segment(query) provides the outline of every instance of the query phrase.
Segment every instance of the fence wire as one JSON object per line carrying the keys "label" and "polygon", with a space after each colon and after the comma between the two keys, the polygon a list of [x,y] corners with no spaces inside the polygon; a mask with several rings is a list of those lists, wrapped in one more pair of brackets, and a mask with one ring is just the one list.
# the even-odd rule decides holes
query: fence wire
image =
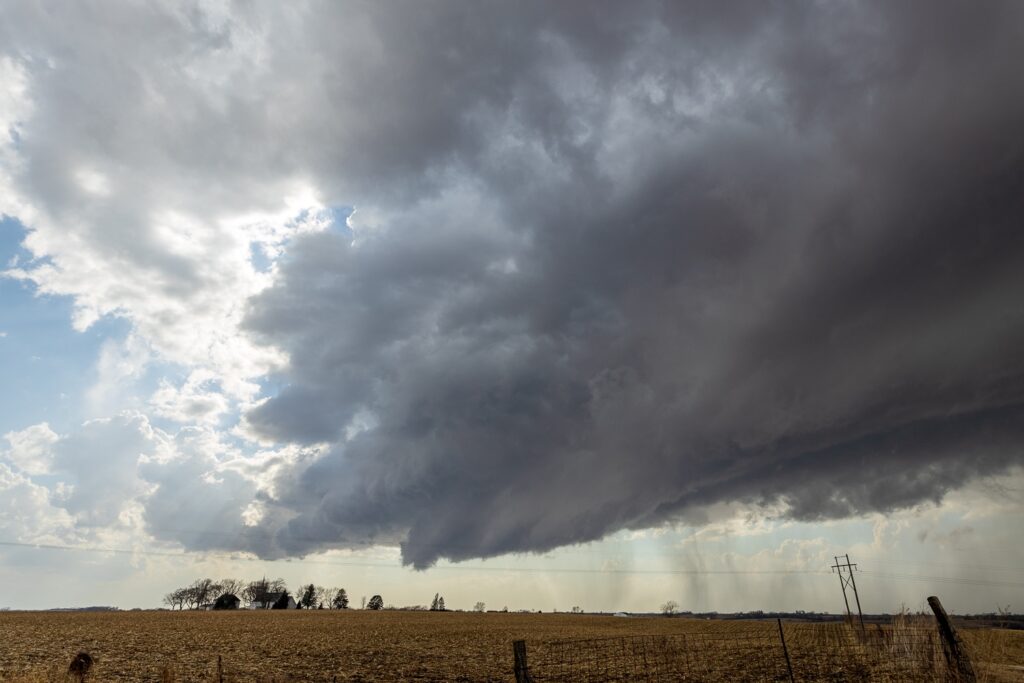
{"label": "fence wire", "polygon": [[832,624],[811,629],[786,626],[785,631],[795,681],[875,681],[883,683],[916,683],[920,681],[944,681],[950,679],[950,672],[942,650],[940,637],[935,628],[919,627],[882,628],[876,625],[863,631],[840,624]]}
{"label": "fence wire", "polygon": [[843,624],[784,624],[785,647],[775,624],[760,624],[743,631],[710,633],[702,632],[553,641],[528,643],[528,670],[534,683],[555,683],[699,681],[749,683],[803,681],[910,683],[952,680],[936,629],[874,626],[862,631]]}

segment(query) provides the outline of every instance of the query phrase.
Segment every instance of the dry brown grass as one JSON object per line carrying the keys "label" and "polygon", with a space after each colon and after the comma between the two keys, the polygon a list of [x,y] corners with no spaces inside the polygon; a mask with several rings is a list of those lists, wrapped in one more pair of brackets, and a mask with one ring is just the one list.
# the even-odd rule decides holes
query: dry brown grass
{"label": "dry brown grass", "polygon": [[[1006,629],[984,628],[973,628],[961,626],[957,629],[965,643],[979,683],[1008,683],[1024,681],[1024,631],[1014,631]],[[926,631],[934,629],[934,618],[928,615],[911,615],[905,612],[897,615],[894,619],[892,630],[895,634],[894,641],[899,642],[902,634]],[[921,657],[922,653],[909,646],[908,656]],[[944,658],[940,647],[932,654],[937,658]],[[911,640],[905,636],[902,636],[904,640]]]}
{"label": "dry brown grass", "polygon": [[[560,639],[693,634],[715,638],[749,633],[769,638],[775,622],[733,622],[684,619],[630,619],[576,615],[495,614],[365,611],[238,612],[0,613],[0,681],[7,683],[64,683],[67,664],[79,650],[90,652],[96,661],[90,681],[160,681],[164,683],[218,680],[217,661],[221,655],[223,681],[507,681],[512,679],[511,641],[521,638],[533,644]],[[965,632],[965,637],[988,682],[1023,680],[1011,666],[1024,665],[1024,633],[991,630]],[[786,630],[793,649],[829,648],[829,638],[837,638],[837,629],[811,625],[790,625]]]}
{"label": "dry brown grass", "polygon": [[1019,683],[1024,680],[1024,631],[1013,631],[1004,629],[978,628],[976,629],[962,629],[961,634],[966,643],[978,675],[979,683]]}

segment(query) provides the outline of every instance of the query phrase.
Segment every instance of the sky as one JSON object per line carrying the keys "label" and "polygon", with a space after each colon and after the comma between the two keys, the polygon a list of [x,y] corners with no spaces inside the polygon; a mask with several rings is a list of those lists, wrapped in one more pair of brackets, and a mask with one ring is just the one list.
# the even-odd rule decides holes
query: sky
{"label": "sky", "polygon": [[426,604],[440,591],[450,607],[651,611],[669,599],[692,611],[843,609],[833,557],[850,553],[865,610],[921,609],[933,593],[953,612],[991,612],[1011,604],[1024,586],[1024,231],[1024,80],[1024,5],[1018,2],[442,2],[220,2],[5,3],[0,22],[0,586],[38,586],[0,592],[0,607],[157,606],[165,593],[198,577],[284,577],[292,587],[311,581],[402,605]]}

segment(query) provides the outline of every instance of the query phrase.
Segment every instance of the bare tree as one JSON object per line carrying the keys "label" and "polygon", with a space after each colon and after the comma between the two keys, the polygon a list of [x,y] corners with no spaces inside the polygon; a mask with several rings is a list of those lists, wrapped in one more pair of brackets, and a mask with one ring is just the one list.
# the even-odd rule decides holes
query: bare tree
{"label": "bare tree", "polygon": [[189,594],[189,600],[193,608],[200,608],[203,604],[211,602],[219,594],[220,586],[212,580],[207,578],[195,580],[188,588]]}
{"label": "bare tree", "polygon": [[267,603],[267,597],[271,591],[270,584],[265,577],[258,580],[250,582],[242,591],[242,597],[250,603]]}
{"label": "bare tree", "polygon": [[232,578],[226,578],[219,581],[220,591],[221,594],[228,593],[235,595],[237,597],[241,597],[247,584],[244,580]]}
{"label": "bare tree", "polygon": [[172,609],[176,608],[179,610],[183,609],[186,598],[187,589],[182,588],[178,588],[164,596],[163,601],[166,604]]}
{"label": "bare tree", "polygon": [[662,613],[666,616],[671,616],[675,614],[678,610],[678,605],[674,600],[669,600],[661,606]]}
{"label": "bare tree", "polygon": [[191,587],[187,587],[183,589],[183,598],[184,608],[191,610],[196,608],[198,604],[196,597],[196,591]]}
{"label": "bare tree", "polygon": [[474,604],[474,611],[477,612],[485,612],[485,603],[481,601],[478,602]]}
{"label": "bare tree", "polygon": [[248,583],[242,591],[240,596],[250,603],[261,603],[266,606],[270,602],[269,597],[272,594],[279,594],[287,591],[286,582],[281,578],[270,580],[263,578]]}

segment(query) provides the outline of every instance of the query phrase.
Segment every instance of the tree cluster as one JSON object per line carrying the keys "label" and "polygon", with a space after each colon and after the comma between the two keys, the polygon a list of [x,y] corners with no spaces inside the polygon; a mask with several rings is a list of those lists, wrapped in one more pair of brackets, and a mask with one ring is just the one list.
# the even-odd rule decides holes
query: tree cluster
{"label": "tree cluster", "polygon": [[[216,581],[208,578],[198,579],[187,586],[176,589],[165,595],[162,602],[172,609],[201,609],[215,604],[222,596],[235,595],[243,605],[255,605],[268,609],[282,609],[287,607],[291,595],[284,579],[268,579],[264,577],[253,581],[229,578]],[[343,588],[324,587],[311,583],[300,585],[294,593],[296,607],[307,609],[348,609],[350,600],[347,591]],[[381,595],[373,595],[368,602],[364,596],[361,600],[362,608],[372,610],[395,609],[392,605],[386,606]],[[436,592],[429,607],[430,611],[448,611],[443,596]],[[472,609],[478,612],[486,611],[485,602],[477,602]],[[401,608],[407,610],[421,610],[429,609],[420,605]]]}
{"label": "tree cluster", "polygon": [[247,583],[242,590],[239,597],[251,604],[255,603],[264,604],[271,604],[278,599],[276,598],[271,599],[272,596],[279,595],[284,597],[286,604],[288,595],[287,587],[284,579],[279,579],[269,580],[264,577],[258,580]]}
{"label": "tree cluster", "polygon": [[[235,595],[242,603],[247,604],[279,609],[287,607],[290,594],[284,579],[268,579],[264,577],[254,581],[247,581],[229,578],[216,581],[208,578],[198,579],[187,586],[175,589],[164,596],[163,603],[171,609],[199,609],[212,604],[220,597],[226,595]],[[309,609],[349,609],[349,599],[345,588],[331,588],[309,584],[300,586],[296,593],[296,603],[298,607]]]}
{"label": "tree cluster", "polygon": [[215,581],[208,578],[198,579],[191,584],[174,590],[164,596],[163,602],[172,609],[197,609],[206,604],[211,603],[220,596],[228,593],[236,594],[244,584],[240,581],[235,579],[224,579],[220,581]]}

